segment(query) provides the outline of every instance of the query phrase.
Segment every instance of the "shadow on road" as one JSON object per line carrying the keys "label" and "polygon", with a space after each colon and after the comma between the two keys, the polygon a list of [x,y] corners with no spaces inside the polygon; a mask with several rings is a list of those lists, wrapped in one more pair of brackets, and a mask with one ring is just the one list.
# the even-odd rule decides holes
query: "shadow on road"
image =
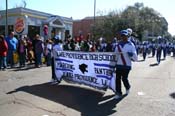
{"label": "shadow on road", "polygon": [[32,69],[35,69],[34,65],[33,67],[29,66],[31,67],[21,67],[23,68],[19,67],[15,68],[11,71],[24,71]]}
{"label": "shadow on road", "polygon": [[175,92],[173,93],[171,93],[170,95],[174,100],[175,98]]}
{"label": "shadow on road", "polygon": [[29,86],[25,86],[18,88],[15,90],[7,93],[7,94],[11,94],[16,92],[23,91],[40,97],[48,99],[66,106],[76,110],[80,112],[82,116],[105,116],[110,115],[116,112],[116,110],[114,109],[116,106],[125,96],[122,98],[118,100],[111,98],[115,95],[111,95],[103,97],[103,93],[91,89],[78,87],[75,86],[65,85],[54,86],[49,84],[50,83],[44,83],[42,84],[35,85]]}
{"label": "shadow on road", "polygon": [[154,56],[148,56],[148,58],[154,58]]}
{"label": "shadow on road", "polygon": [[[24,67],[15,67],[11,70],[14,71],[16,72],[17,71],[24,71],[33,69],[37,69],[37,66],[36,68],[34,64],[29,64]],[[47,66],[43,65],[39,68],[45,67]]]}
{"label": "shadow on road", "polygon": [[144,62],[145,60],[143,58],[142,60],[138,60],[137,62]]}
{"label": "shadow on road", "polygon": [[150,64],[150,67],[158,66],[160,64],[156,63],[152,63],[154,64]]}
{"label": "shadow on road", "polygon": [[166,59],[167,58],[162,58],[161,61],[165,61]]}

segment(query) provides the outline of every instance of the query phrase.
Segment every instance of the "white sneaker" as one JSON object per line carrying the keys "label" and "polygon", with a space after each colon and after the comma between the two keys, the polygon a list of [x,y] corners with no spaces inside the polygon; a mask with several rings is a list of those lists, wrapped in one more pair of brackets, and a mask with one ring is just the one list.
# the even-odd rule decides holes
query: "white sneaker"
{"label": "white sneaker", "polygon": [[115,94],[114,99],[119,99],[123,97],[120,95],[116,95]]}
{"label": "white sneaker", "polygon": [[51,79],[50,83],[52,83],[56,80],[53,79]]}
{"label": "white sneaker", "polygon": [[130,91],[128,88],[126,91],[126,95],[127,95],[131,92]]}
{"label": "white sneaker", "polygon": [[57,80],[52,79],[50,82],[51,82],[51,85],[57,84],[58,83]]}

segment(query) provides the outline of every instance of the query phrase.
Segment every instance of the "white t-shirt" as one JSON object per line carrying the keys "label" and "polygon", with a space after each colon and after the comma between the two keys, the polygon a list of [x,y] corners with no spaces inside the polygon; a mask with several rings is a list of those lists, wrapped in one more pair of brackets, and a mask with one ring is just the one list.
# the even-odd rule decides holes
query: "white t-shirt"
{"label": "white t-shirt", "polygon": [[51,56],[53,57],[56,51],[62,51],[63,49],[63,45],[61,44],[56,44],[54,45],[53,46]]}
{"label": "white t-shirt", "polygon": [[[122,48],[122,46],[121,42],[118,43],[118,47],[119,46],[121,50],[121,54],[117,46],[116,47],[115,51],[118,55],[117,65],[123,66],[126,67],[131,67],[132,66],[131,61],[134,60],[132,61],[137,61],[138,59],[135,47],[133,43],[129,41],[127,43],[126,42]],[[122,54],[126,63],[126,66],[124,66],[121,55]],[[131,57],[128,56],[128,52],[132,53],[134,55]]]}

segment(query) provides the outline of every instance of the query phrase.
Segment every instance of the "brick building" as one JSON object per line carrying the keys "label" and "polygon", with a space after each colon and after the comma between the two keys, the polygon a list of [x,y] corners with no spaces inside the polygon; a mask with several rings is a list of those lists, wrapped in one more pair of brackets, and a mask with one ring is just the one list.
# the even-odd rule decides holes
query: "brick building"
{"label": "brick building", "polygon": [[87,17],[81,20],[74,20],[73,23],[73,36],[79,36],[80,34],[83,35],[84,39],[85,38],[89,35],[87,34],[91,34],[92,32],[92,30],[94,22],[94,17]]}

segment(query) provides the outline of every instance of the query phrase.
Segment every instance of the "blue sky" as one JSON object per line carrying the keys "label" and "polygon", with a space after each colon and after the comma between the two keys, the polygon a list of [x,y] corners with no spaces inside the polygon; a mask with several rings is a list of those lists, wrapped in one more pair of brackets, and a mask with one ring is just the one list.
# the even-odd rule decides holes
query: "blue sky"
{"label": "blue sky", "polygon": [[[68,17],[72,17],[74,19],[81,19],[87,16],[93,16],[94,14],[94,0],[25,0],[27,4],[27,6],[26,7],[30,9],[37,10],[62,16]],[[157,11],[164,17],[165,17],[169,24],[168,31],[173,35],[175,35],[175,13],[174,15],[175,7],[175,0],[96,0],[96,13],[97,15],[99,11],[102,11],[103,13],[104,14],[112,10],[122,10],[126,8],[126,6],[133,5],[135,4],[133,3],[139,2],[144,3],[144,6],[148,6],[148,7],[152,8]],[[17,5],[19,5],[21,4],[23,0],[8,0],[8,8],[13,8]],[[0,0],[0,9],[5,9],[5,1],[7,0]]]}

